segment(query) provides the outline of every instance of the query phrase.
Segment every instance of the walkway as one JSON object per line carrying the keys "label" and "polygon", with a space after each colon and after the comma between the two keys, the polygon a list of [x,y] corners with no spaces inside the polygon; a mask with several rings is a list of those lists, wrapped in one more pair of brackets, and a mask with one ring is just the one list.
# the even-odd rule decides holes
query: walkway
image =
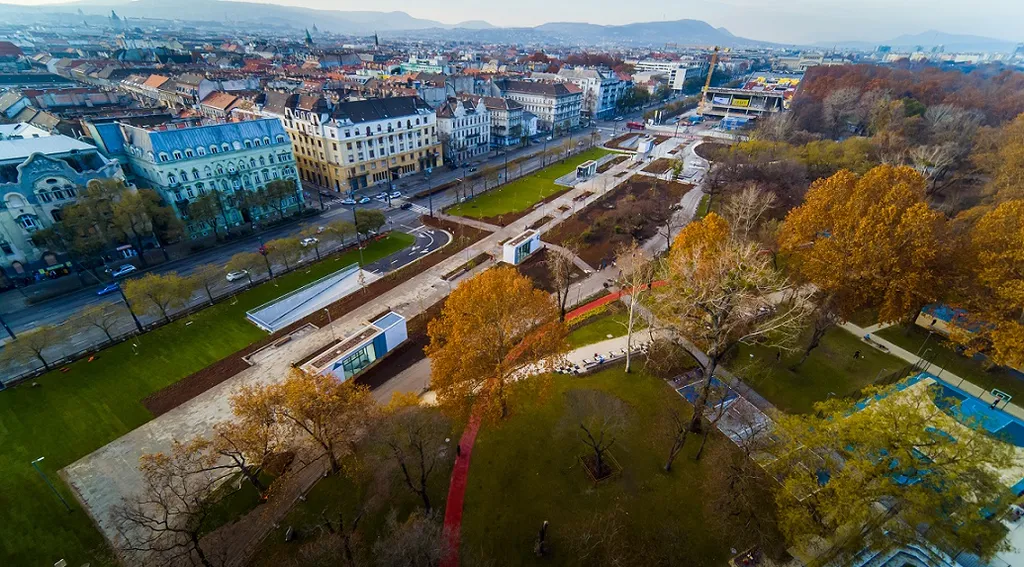
{"label": "walkway", "polygon": [[[995,396],[962,377],[934,364],[923,358],[900,347],[875,334],[870,335],[871,343],[863,339],[869,333],[869,329],[878,328],[877,325],[866,329],[859,327],[852,323],[846,322],[841,325],[842,328],[852,333],[866,343],[876,348],[881,345],[888,349],[889,353],[913,364],[974,396],[980,400],[990,404],[996,400]],[[1011,402],[1000,408],[1017,418],[1024,419],[1024,409]]]}

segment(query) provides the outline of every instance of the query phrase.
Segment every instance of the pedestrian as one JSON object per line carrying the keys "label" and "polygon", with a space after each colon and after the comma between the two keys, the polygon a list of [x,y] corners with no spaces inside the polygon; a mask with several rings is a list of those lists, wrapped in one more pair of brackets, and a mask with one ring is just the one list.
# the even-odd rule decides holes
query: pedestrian
{"label": "pedestrian", "polygon": [[457,457],[460,457],[461,455],[461,444],[457,444],[456,447],[456,451]]}
{"label": "pedestrian", "polygon": [[781,350],[778,350],[776,356],[776,361],[779,362],[781,361]]}
{"label": "pedestrian", "polygon": [[853,355],[853,357],[855,360],[860,358],[861,356],[861,352],[860,350],[856,350]]}

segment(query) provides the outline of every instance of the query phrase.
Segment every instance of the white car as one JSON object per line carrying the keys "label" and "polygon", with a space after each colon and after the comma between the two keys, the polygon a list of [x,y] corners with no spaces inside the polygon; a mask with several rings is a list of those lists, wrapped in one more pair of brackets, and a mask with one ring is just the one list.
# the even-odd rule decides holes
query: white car
{"label": "white car", "polygon": [[126,264],[119,267],[112,273],[112,277],[115,278],[121,277],[137,271],[136,266],[130,264]]}
{"label": "white car", "polygon": [[247,270],[240,270],[236,271],[229,272],[226,276],[227,282],[233,282],[240,279],[247,278],[248,274]]}
{"label": "white car", "polygon": [[317,238],[313,237],[309,237],[302,239],[300,242],[303,247],[306,247],[317,244],[319,241]]}
{"label": "white car", "polygon": [[341,200],[341,204],[346,205],[353,205],[357,204],[356,200],[355,199],[350,197],[351,198],[346,198]]}

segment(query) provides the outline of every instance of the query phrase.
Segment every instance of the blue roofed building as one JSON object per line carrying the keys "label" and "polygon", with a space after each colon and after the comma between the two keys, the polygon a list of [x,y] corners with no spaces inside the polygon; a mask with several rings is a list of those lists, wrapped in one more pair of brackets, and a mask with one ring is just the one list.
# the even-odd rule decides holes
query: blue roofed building
{"label": "blue roofed building", "polygon": [[[258,119],[246,121],[204,125],[170,124],[147,128],[122,123],[118,124],[123,142],[123,149],[138,185],[156,190],[184,221],[190,238],[200,238],[247,224],[253,225],[293,214],[302,208],[302,192],[291,142],[278,119]],[[219,217],[215,222],[190,220],[189,205],[209,193],[215,195]],[[267,186],[277,180],[291,181],[292,189],[285,193],[268,192]]]}

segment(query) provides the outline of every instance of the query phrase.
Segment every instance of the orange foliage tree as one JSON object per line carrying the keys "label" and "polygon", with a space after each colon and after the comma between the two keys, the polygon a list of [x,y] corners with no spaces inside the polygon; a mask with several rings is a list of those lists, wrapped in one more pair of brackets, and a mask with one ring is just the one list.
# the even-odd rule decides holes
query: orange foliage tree
{"label": "orange foliage tree", "polygon": [[949,269],[949,255],[944,251],[948,232],[944,215],[929,208],[924,199],[925,183],[921,175],[909,168],[883,165],[874,168],[861,177],[845,170],[813,184],[802,205],[788,214],[781,228],[780,243],[782,250],[791,254],[791,265],[802,278],[812,283],[834,303],[843,319],[864,308],[878,307],[880,322],[901,321],[909,316],[912,322],[923,306],[938,299],[942,294]]}
{"label": "orange foliage tree", "polygon": [[565,324],[560,321],[558,308],[550,295],[534,288],[530,280],[511,267],[499,267],[485,272],[459,285],[448,298],[440,316],[428,324],[429,344],[425,351],[431,360],[431,388],[436,392],[439,404],[451,408],[465,408],[481,396],[485,396],[489,407],[499,413],[502,418],[508,415],[509,384],[517,380],[532,380],[531,375],[553,371],[567,347]]}

